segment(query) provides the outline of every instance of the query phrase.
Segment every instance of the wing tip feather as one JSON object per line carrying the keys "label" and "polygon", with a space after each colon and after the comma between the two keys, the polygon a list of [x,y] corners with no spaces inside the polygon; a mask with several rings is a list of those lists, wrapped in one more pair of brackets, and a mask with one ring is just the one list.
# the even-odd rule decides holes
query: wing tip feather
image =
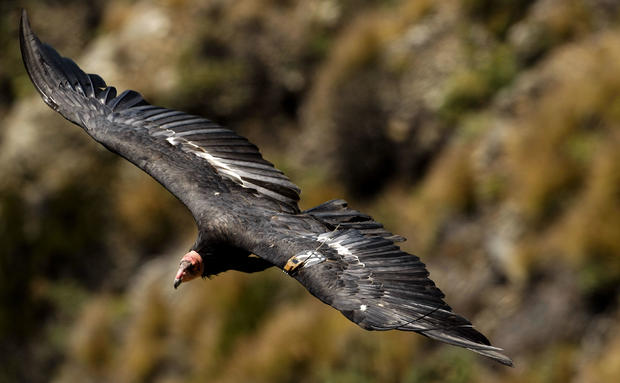
{"label": "wing tip feather", "polygon": [[40,64],[38,64],[36,59],[37,51],[39,55],[42,44],[31,28],[27,12],[25,8],[23,8],[21,14],[19,29],[20,50],[23,62],[27,73],[36,89],[46,103],[55,110],[56,110],[58,106],[52,99],[48,92],[44,89],[47,85],[44,78],[41,74]]}

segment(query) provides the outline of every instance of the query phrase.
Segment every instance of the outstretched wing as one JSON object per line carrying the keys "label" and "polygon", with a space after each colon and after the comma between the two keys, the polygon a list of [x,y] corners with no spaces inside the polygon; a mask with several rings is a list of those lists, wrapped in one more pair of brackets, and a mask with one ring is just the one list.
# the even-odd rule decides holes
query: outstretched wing
{"label": "outstretched wing", "polygon": [[487,338],[475,329],[467,319],[454,313],[451,308],[443,301],[444,295],[431,280],[425,266],[418,257],[402,251],[394,242],[403,239],[390,233],[368,216],[346,207],[346,202],[333,200],[303,213],[335,225],[331,231],[316,233],[303,222],[295,222],[295,217],[284,217],[279,220],[282,236],[279,241],[280,245],[262,247],[256,250],[259,256],[269,258],[301,283],[316,297],[340,311],[349,319],[367,330],[396,330],[414,331],[431,338],[472,350],[506,365],[512,365],[511,360],[501,353],[501,349],[491,346]]}
{"label": "outstretched wing", "polygon": [[209,190],[211,195],[233,191],[246,193],[271,200],[281,211],[298,212],[299,189],[280,171],[262,157],[257,147],[241,136],[204,118],[152,105],[145,101],[139,93],[129,90],[117,96],[115,87],[107,86],[102,78],[95,74],[86,74],[70,59],[62,57],[49,45],[41,43],[30,27],[25,10],[23,11],[20,28],[20,41],[23,60],[29,75],[37,90],[48,105],[69,120],[81,126],[97,141],[135,164],[155,178],[187,205],[195,216],[199,213],[198,198]]}

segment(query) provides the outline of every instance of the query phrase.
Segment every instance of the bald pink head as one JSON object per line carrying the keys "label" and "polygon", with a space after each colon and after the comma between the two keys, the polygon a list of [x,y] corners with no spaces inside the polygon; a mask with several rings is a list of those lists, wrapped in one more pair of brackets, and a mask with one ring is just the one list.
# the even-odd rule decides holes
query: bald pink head
{"label": "bald pink head", "polygon": [[180,262],[180,266],[175,277],[174,284],[175,290],[182,282],[186,282],[191,280],[202,275],[204,271],[204,263],[201,256],[195,251],[193,250],[183,256]]}

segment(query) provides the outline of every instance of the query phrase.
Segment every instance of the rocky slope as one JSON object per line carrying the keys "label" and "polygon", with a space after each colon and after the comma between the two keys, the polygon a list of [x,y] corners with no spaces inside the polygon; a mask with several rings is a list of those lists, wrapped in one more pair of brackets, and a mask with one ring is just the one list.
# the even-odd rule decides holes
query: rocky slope
{"label": "rocky slope", "polygon": [[[620,99],[620,2],[611,0],[429,1],[271,1],[267,0],[127,2],[115,1],[52,3],[9,1],[1,4],[0,109],[0,353],[4,358],[0,380],[54,381],[219,381],[458,382],[505,381],[612,381],[620,372],[619,286],[620,280]],[[423,258],[451,306],[465,315],[516,361],[514,370],[493,365],[467,352],[431,342],[414,334],[365,332],[308,295],[299,285],[275,270],[256,275],[230,273],[172,291],[172,272],[196,233],[190,216],[177,201],[147,176],[97,145],[78,129],[51,112],[34,92],[20,63],[16,30],[19,6],[27,6],[34,28],[42,38],[121,89],[138,89],[152,102],[208,116],[247,136],[301,188],[304,208],[341,196],[410,240],[403,247]]]}

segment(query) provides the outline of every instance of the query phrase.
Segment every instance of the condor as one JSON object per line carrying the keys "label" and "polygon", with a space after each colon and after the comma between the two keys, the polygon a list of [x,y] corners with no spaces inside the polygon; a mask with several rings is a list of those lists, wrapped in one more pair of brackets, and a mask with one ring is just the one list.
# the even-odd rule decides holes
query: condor
{"label": "condor", "polygon": [[98,75],[85,73],[71,60],[61,56],[51,47],[41,42],[32,31],[25,10],[21,18],[20,43],[23,60],[30,78],[46,104],[68,120],[80,126],[96,141],[134,164],[154,178],[180,200],[191,212],[198,227],[198,238],[188,253],[183,256],[174,279],[174,287],[200,276],[214,275],[229,270],[256,272],[274,266],[298,281],[314,296],[343,313],[349,319],[365,329],[413,331],[433,339],[469,349],[506,365],[513,362],[496,348],[463,317],[458,315],[443,301],[444,295],[435,285],[420,258],[400,250],[396,243],[404,239],[387,231],[369,216],[348,207],[345,201],[333,200],[303,212],[297,206],[300,190],[280,171],[262,157],[257,147],[241,136],[207,119],[149,104],[139,93],[129,90],[119,94]]}

